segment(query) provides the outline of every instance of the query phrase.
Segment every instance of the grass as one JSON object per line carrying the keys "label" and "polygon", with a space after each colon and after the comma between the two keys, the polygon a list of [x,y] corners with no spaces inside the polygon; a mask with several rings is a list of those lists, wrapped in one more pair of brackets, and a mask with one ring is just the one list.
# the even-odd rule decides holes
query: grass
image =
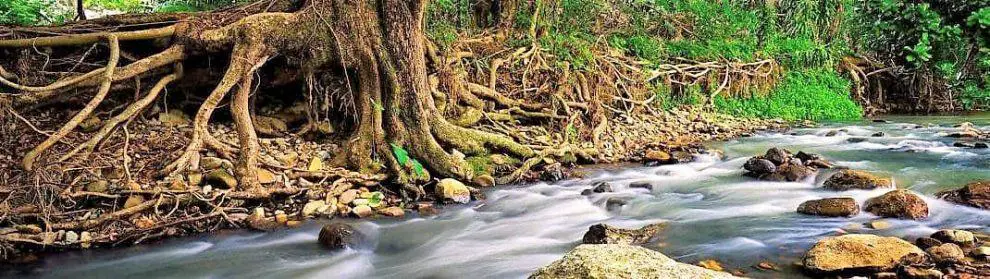
{"label": "grass", "polygon": [[767,95],[747,98],[736,98],[716,97],[715,104],[718,111],[740,116],[766,118],[780,118],[786,120],[850,120],[860,118],[863,113],[862,109],[850,98],[850,82],[830,69],[816,69],[803,72],[789,72],[775,89]]}

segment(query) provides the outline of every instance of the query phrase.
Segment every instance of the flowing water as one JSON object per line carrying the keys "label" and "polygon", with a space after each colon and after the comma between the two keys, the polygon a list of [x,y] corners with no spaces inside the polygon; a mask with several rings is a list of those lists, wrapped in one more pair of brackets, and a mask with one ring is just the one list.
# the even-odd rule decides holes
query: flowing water
{"label": "flowing water", "polygon": [[[990,128],[990,114],[960,117],[891,117],[892,123],[839,123],[812,129],[797,129],[784,133],[765,133],[733,141],[709,144],[712,148],[723,150],[726,156],[701,155],[695,163],[654,167],[630,165],[587,168],[587,177],[559,182],[502,187],[488,192],[488,200],[459,207],[448,207],[439,216],[409,218],[405,220],[350,221],[373,239],[368,245],[339,252],[322,250],[316,242],[320,224],[314,221],[301,228],[268,233],[243,232],[218,234],[121,249],[72,252],[48,257],[40,265],[0,274],[5,276],[57,278],[391,278],[524,278],[534,270],[557,259],[577,245],[589,226],[600,222],[631,228],[663,221],[669,224],[656,242],[645,245],[686,263],[715,258],[730,270],[743,270],[747,276],[773,278],[802,277],[794,264],[817,239],[846,231],[912,238],[930,234],[939,228],[962,228],[990,232],[990,212],[956,205],[932,198],[937,191],[957,188],[971,180],[990,179],[990,151],[952,147],[953,140],[945,136],[957,122],[969,121],[984,129]],[[823,171],[814,179],[798,183],[759,182],[742,176],[741,166],[749,156],[761,154],[772,145],[821,154],[839,165],[894,176],[897,186],[923,194],[932,215],[924,221],[888,220],[893,227],[881,231],[864,228],[861,224],[878,218],[866,212],[850,218],[824,218],[797,214],[794,209],[805,200],[849,195],[862,203],[886,190],[835,192],[820,190],[820,184],[831,172]],[[611,182],[616,192],[583,196],[579,193],[599,180]],[[765,259],[777,263],[783,270],[765,273],[750,267]],[[629,200],[627,204],[618,210],[606,211],[605,202],[610,196]],[[633,182],[650,182],[653,190],[628,188]],[[832,130],[844,130],[832,138],[825,135]],[[849,138],[866,138],[865,142],[851,143]],[[884,137],[869,137],[882,130]]]}

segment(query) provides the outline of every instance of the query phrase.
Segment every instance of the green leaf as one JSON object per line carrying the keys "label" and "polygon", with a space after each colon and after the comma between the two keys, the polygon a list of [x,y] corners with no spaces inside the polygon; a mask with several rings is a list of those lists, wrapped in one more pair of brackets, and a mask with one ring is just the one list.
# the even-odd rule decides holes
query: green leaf
{"label": "green leaf", "polygon": [[418,176],[426,176],[424,168],[421,163],[417,160],[413,159],[412,161],[412,165],[414,170]]}
{"label": "green leaf", "polygon": [[371,192],[371,196],[368,200],[368,205],[371,207],[375,208],[380,207],[384,198],[384,194],[380,193],[382,192]]}
{"label": "green leaf", "polygon": [[399,164],[404,166],[409,162],[410,158],[408,153],[405,149],[400,146],[393,143],[391,145],[393,153],[397,160]]}

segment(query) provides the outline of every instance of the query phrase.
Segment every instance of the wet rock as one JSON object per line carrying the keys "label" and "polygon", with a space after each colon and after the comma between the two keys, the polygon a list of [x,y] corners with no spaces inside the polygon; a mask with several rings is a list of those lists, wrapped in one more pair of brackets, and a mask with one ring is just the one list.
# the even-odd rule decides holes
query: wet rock
{"label": "wet rock", "polygon": [[724,271],[724,269],[721,264],[717,261],[709,259],[705,260],[699,261],[697,265],[710,270],[717,271]]}
{"label": "wet rock", "polygon": [[926,249],[943,244],[942,242],[936,239],[928,237],[921,237],[916,240],[915,243],[918,247],[922,249]]}
{"label": "wet rock", "polygon": [[853,170],[842,170],[827,179],[824,183],[824,188],[829,190],[842,191],[853,189],[862,189],[891,188],[894,186],[890,178],[882,178],[865,171]]}
{"label": "wet rock", "polygon": [[883,132],[878,132],[873,134],[872,133],[871,137],[884,137],[885,135],[885,133]]}
{"label": "wet rock", "polygon": [[611,184],[607,182],[599,182],[595,184],[594,184],[592,188],[593,193],[598,193],[613,192],[613,188]]}
{"label": "wet rock", "polygon": [[661,150],[652,149],[646,151],[644,155],[645,162],[649,164],[649,163],[658,164],[668,164],[676,162],[671,154],[665,151]]}
{"label": "wet rock", "polygon": [[343,223],[336,222],[323,226],[319,234],[318,239],[319,243],[323,246],[330,249],[343,249],[347,247],[354,247],[359,245],[365,241],[365,236],[351,225]]}
{"label": "wet rock", "polygon": [[405,212],[402,208],[395,206],[391,206],[393,207],[388,207],[378,210],[378,213],[384,216],[399,218],[405,217],[404,216]]}
{"label": "wet rock", "polygon": [[648,182],[632,182],[634,183],[630,183],[629,188],[638,188],[647,189],[652,191],[653,189],[653,184]]}
{"label": "wet rock", "polygon": [[912,266],[903,266],[898,270],[897,274],[900,278],[911,279],[942,279],[944,275],[941,271],[933,268],[928,268]]}
{"label": "wet rock", "polygon": [[855,137],[847,139],[847,142],[852,143],[858,143],[865,142],[868,140],[865,138],[858,137]]}
{"label": "wet rock", "polygon": [[639,229],[626,229],[614,227],[606,224],[597,224],[590,227],[588,231],[583,237],[582,243],[587,244],[620,244],[637,245],[646,243],[656,236],[666,226],[663,224],[651,224]]}
{"label": "wet rock", "polygon": [[374,213],[374,212],[370,206],[366,205],[359,205],[354,207],[353,206],[352,213],[359,218],[366,218],[370,217],[375,214]]}
{"label": "wet rock", "polygon": [[80,235],[79,241],[81,242],[80,247],[86,249],[91,247],[93,238],[91,233],[87,231],[83,231]]}
{"label": "wet rock", "polygon": [[109,189],[109,182],[105,180],[99,180],[88,183],[85,187],[85,190],[89,192],[104,193]]}
{"label": "wet rock", "polygon": [[830,130],[824,135],[827,137],[832,137],[837,136],[839,132],[834,130]]}
{"label": "wet rock", "polygon": [[973,148],[975,147],[973,143],[961,142],[956,142],[952,145],[955,147],[964,148]]}
{"label": "wet rock", "polygon": [[816,174],[815,169],[808,167],[800,165],[794,164],[789,164],[779,168],[779,174],[783,175],[784,181],[794,182],[802,181]]}
{"label": "wet rock", "polygon": [[544,181],[553,182],[559,181],[565,179],[566,175],[564,172],[563,167],[558,163],[546,165],[540,173],[540,179]]}
{"label": "wet rock", "polygon": [[594,194],[594,192],[591,188],[582,190],[581,195],[588,196]]}
{"label": "wet rock", "polygon": [[872,121],[872,122],[877,123],[890,123],[890,121],[882,119],[875,119],[873,120]]}
{"label": "wet rock", "polygon": [[283,225],[287,223],[288,221],[288,216],[285,212],[281,210],[277,210],[274,214],[275,216],[275,222]]}
{"label": "wet rock", "polygon": [[986,149],[990,148],[990,145],[986,144],[988,143],[979,142],[978,143],[974,143],[974,147],[972,148],[979,149]]}
{"label": "wet rock", "polygon": [[275,221],[271,219],[265,217],[265,213],[264,208],[259,207],[254,209],[253,213],[246,218],[245,221],[250,228],[261,231],[269,231],[277,229],[280,225]]}
{"label": "wet rock", "polygon": [[915,219],[915,220],[927,218],[929,211],[927,204],[918,196],[906,190],[901,189],[888,192],[886,194],[867,200],[865,207],[866,211],[882,217],[887,217],[909,219]]}
{"label": "wet rock", "polygon": [[232,189],[237,186],[237,182],[236,178],[225,170],[221,169],[215,169],[206,174],[205,181],[215,187],[223,189]]}
{"label": "wet rock", "polygon": [[954,203],[961,204],[983,209],[990,209],[990,181],[977,181],[968,184],[960,189],[942,192],[936,194],[939,198],[947,200]]}
{"label": "wet rock", "polygon": [[821,156],[817,154],[808,153],[802,152],[804,151],[799,151],[794,157],[806,162],[818,160],[825,160]]}
{"label": "wet rock", "polygon": [[744,165],[744,169],[756,175],[761,176],[767,174],[771,174],[776,172],[777,168],[775,164],[769,160],[765,159],[757,158],[750,158]]}
{"label": "wet rock", "polygon": [[889,222],[882,220],[875,220],[867,223],[867,226],[872,229],[877,230],[883,230],[891,228],[892,226]]}
{"label": "wet rock", "polygon": [[810,200],[803,203],[798,207],[797,212],[804,214],[831,217],[844,217],[853,216],[859,213],[860,209],[859,206],[853,198],[845,197],[838,198],[828,198],[816,200]]}
{"label": "wet rock", "polygon": [[686,151],[674,151],[672,154],[676,163],[687,163],[694,162],[695,158],[694,154],[691,153]]}
{"label": "wet rock", "polygon": [[482,174],[484,175],[479,175],[473,178],[472,181],[475,184],[482,187],[494,187],[496,183],[494,177],[490,176],[492,175]]}
{"label": "wet rock", "polygon": [[953,243],[965,247],[970,247],[976,245],[976,240],[975,235],[971,232],[963,230],[945,229],[947,230],[940,230],[932,234],[931,238],[935,239],[944,243]]}
{"label": "wet rock", "polygon": [[925,254],[922,250],[908,242],[895,237],[885,237],[862,234],[850,234],[834,237],[828,237],[817,242],[805,255],[803,261],[804,268],[812,273],[822,275],[868,275],[875,272],[892,271],[897,267],[902,257],[912,253]]}
{"label": "wet rock", "polygon": [[469,203],[471,198],[471,193],[467,186],[459,181],[450,178],[446,178],[439,181],[436,186],[436,193],[443,201],[451,201],[457,203]]}
{"label": "wet rock", "polygon": [[423,216],[427,216],[434,215],[438,213],[438,211],[434,206],[432,203],[428,203],[424,202],[425,203],[418,203],[416,208],[418,213]]}
{"label": "wet rock", "polygon": [[701,267],[677,262],[658,252],[637,246],[614,244],[603,244],[595,245],[585,244],[577,247],[562,258],[538,270],[528,278],[532,279],[585,278],[707,278],[711,279],[722,278],[738,278],[730,274],[709,270]]}
{"label": "wet rock", "polygon": [[948,137],[953,138],[978,138],[980,137],[980,133],[978,131],[974,130],[963,130],[965,131],[954,132],[949,134]]}
{"label": "wet rock", "polygon": [[768,150],[764,156],[764,158],[770,161],[776,165],[780,165],[790,161],[791,155],[787,150],[781,148],[773,147]]}
{"label": "wet rock", "polygon": [[926,251],[931,257],[933,261],[940,264],[944,264],[960,262],[965,258],[965,254],[961,248],[957,245],[953,243],[945,243],[940,245],[928,248]]}
{"label": "wet rock", "polygon": [[359,195],[358,190],[354,189],[349,190],[345,191],[338,197],[338,202],[342,204],[349,204],[353,202],[358,196]]}
{"label": "wet rock", "polygon": [[615,197],[611,198],[608,198],[606,202],[606,207],[607,211],[615,211],[620,210],[623,206],[627,204],[627,201],[624,200],[619,198],[613,198]]}
{"label": "wet rock", "polygon": [[990,246],[981,246],[983,247],[978,247],[972,250],[970,254],[976,259],[985,261],[990,260]]}
{"label": "wet rock", "polygon": [[308,217],[320,215],[325,213],[329,207],[325,201],[321,200],[311,201],[305,204],[301,212],[304,217]]}

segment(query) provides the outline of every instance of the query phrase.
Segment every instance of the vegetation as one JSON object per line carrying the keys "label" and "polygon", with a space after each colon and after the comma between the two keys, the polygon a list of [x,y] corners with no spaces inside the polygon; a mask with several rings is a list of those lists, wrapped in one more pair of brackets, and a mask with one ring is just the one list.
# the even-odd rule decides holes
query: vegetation
{"label": "vegetation", "polygon": [[32,25],[55,24],[64,22],[71,17],[64,7],[59,7],[55,0],[6,0],[0,2],[0,25]]}

